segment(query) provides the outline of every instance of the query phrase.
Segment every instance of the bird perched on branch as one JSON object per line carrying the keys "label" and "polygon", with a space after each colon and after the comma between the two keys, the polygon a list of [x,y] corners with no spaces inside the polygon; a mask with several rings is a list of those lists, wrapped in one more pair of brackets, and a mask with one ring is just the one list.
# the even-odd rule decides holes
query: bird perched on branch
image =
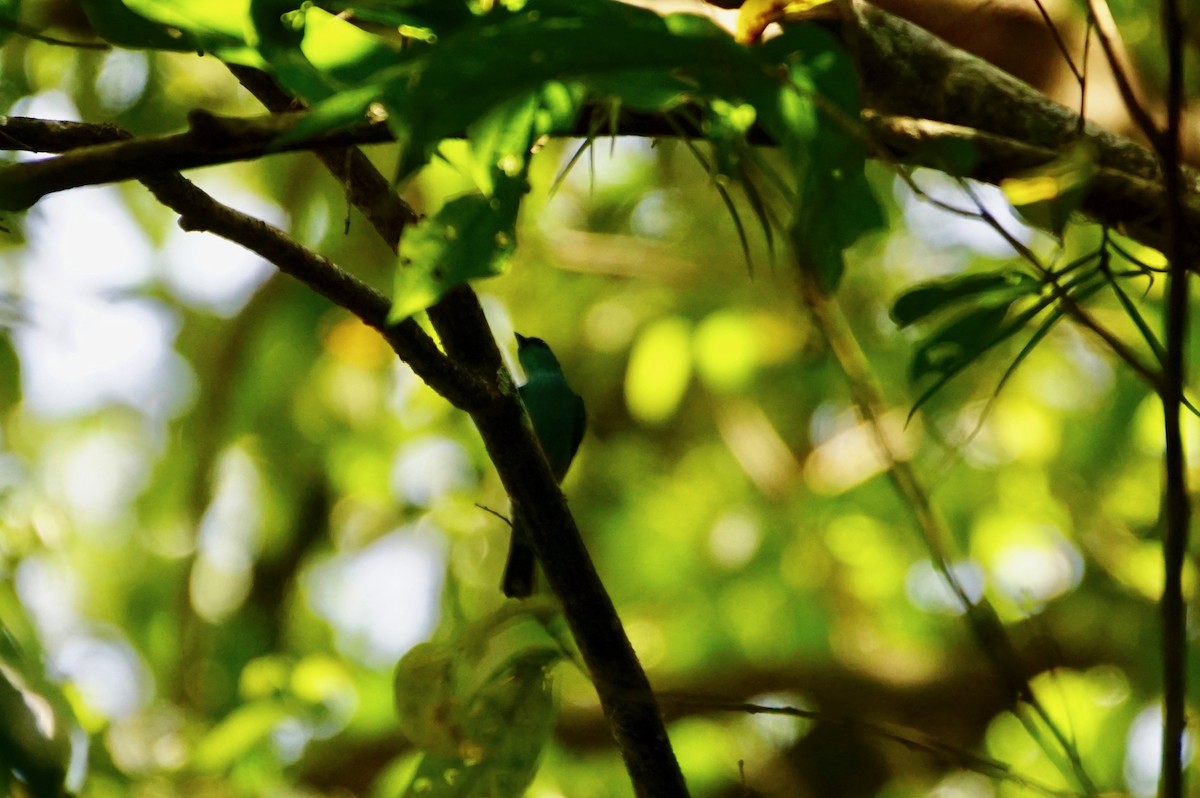
{"label": "bird perched on branch", "polygon": [[[530,418],[536,435],[556,480],[561,483],[566,474],[583,438],[586,424],[586,414],[582,398],[571,389],[557,359],[548,345],[541,339],[517,334],[518,358],[527,377],[526,383],[518,390]],[[535,556],[519,512],[515,512],[510,547],[501,588],[507,597],[527,598],[533,591]]]}

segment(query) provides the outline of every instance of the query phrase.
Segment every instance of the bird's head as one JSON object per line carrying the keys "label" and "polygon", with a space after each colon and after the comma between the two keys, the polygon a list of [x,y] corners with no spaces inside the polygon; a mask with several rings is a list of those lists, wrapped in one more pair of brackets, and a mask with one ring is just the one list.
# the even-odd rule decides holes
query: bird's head
{"label": "bird's head", "polygon": [[544,340],[534,337],[527,337],[517,333],[516,337],[518,344],[518,358],[527,375],[532,371],[547,369],[560,369],[557,359],[548,345]]}

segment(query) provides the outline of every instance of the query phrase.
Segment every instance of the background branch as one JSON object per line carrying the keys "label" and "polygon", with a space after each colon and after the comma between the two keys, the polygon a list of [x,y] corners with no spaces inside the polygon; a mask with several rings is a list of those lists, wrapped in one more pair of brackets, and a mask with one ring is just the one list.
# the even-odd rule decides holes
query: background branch
{"label": "background branch", "polygon": [[1184,777],[1188,655],[1186,605],[1182,576],[1189,546],[1191,511],[1185,448],[1181,420],[1187,376],[1187,350],[1189,331],[1189,280],[1192,255],[1185,246],[1184,181],[1181,169],[1183,87],[1184,75],[1183,52],[1184,23],[1177,0],[1161,0],[1161,22],[1168,54],[1167,124],[1165,134],[1154,138],[1164,173],[1169,272],[1167,289],[1164,388],[1161,394],[1164,419],[1164,509],[1165,527],[1163,541],[1164,583],[1161,602],[1163,674],[1163,728],[1160,791],[1162,798],[1181,798],[1185,793]]}

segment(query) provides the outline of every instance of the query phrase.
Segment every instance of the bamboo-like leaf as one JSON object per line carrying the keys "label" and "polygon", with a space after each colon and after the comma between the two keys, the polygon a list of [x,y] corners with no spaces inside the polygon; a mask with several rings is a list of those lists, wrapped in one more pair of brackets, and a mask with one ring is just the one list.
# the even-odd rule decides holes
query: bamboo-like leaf
{"label": "bamboo-like leaf", "polygon": [[1131,320],[1136,326],[1160,365],[1165,361],[1165,350],[1155,334],[1143,316],[1122,288],[1111,272],[1105,272],[1106,278],[1116,297]]}
{"label": "bamboo-like leaf", "polygon": [[768,252],[773,260],[775,254],[773,222],[770,212],[752,177],[743,163],[742,176],[740,183],[763,233]]}
{"label": "bamboo-like leaf", "polygon": [[753,264],[749,241],[743,222],[730,194],[721,181],[716,169],[701,152],[672,115],[668,113],[665,118],[689,151],[696,159],[702,168],[712,179],[713,184],[727,210],[734,225],[748,270],[753,272]]}
{"label": "bamboo-like leaf", "polygon": [[[953,356],[940,362],[937,369],[929,368],[922,373],[938,375],[933,383],[920,394],[908,414],[909,421],[921,407],[952,379],[964,370],[990,349],[1011,337],[1050,305],[1053,300],[1047,297],[1040,300],[1031,308],[1021,313],[1007,324],[1003,323],[1009,308],[1008,304],[979,309],[956,321],[939,331],[941,337],[947,339],[961,337],[968,332],[979,332],[983,334],[980,340],[962,342]],[[931,341],[934,345],[940,342],[936,333]],[[914,373],[914,380],[922,375]]]}
{"label": "bamboo-like leaf", "polygon": [[1037,293],[1041,286],[1040,282],[1024,272],[1008,270],[1004,271],[964,275],[921,284],[904,293],[894,302],[891,312],[892,319],[901,329],[939,312],[950,309],[954,304],[966,299],[981,299],[989,295],[1007,298],[1010,303],[1020,296]]}

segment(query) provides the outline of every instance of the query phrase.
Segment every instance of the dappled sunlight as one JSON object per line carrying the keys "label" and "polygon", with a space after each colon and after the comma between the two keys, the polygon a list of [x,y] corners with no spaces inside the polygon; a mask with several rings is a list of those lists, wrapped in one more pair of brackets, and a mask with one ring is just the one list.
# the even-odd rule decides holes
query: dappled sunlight
{"label": "dappled sunlight", "polygon": [[[0,25],[6,63],[2,129],[16,116],[117,123],[212,197],[294,239],[201,233],[218,215],[162,203],[164,176],[53,192],[0,220],[0,715],[32,718],[34,739],[70,747],[72,793],[87,798],[187,795],[627,798],[633,788],[614,740],[659,691],[670,744],[696,798],[1015,798],[1030,795],[1155,795],[1161,759],[1164,432],[1161,397],[1168,266],[1140,225],[1116,210],[1104,229],[1080,206],[1052,208],[1071,221],[1060,237],[1041,231],[995,187],[920,166],[945,157],[1002,169],[1003,153],[950,150],[931,127],[917,155],[875,136],[894,120],[859,112],[855,71],[829,27],[780,19],[767,41],[745,48],[697,17],[653,18],[630,6],[590,3],[300,3],[262,15],[241,0],[188,17],[177,2],[132,2],[118,29],[131,43],[101,51],[51,45]],[[529,597],[505,595],[501,576],[527,466],[508,389],[555,367],[518,362],[516,332],[543,339],[586,410],[586,428],[559,487],[611,603],[580,597],[593,580],[559,527],[534,526],[540,558]],[[281,147],[251,72],[226,68],[229,56],[279,77],[301,134],[371,138],[358,155],[320,145],[352,178],[332,177],[299,139]],[[22,23],[83,44],[110,33],[25,2]],[[533,396],[526,409],[557,433],[578,431],[579,412]],[[0,769],[0,793],[39,795],[36,770]],[[1200,419],[1184,413],[1187,461],[1200,479]],[[404,219],[399,255],[374,225]],[[1056,184],[1035,173],[1022,179],[1054,204]],[[1184,594],[1194,600],[1199,569],[1184,563]],[[629,677],[631,647],[651,686]],[[9,150],[8,165],[51,157]],[[797,710],[803,717],[755,711],[749,704]],[[128,157],[128,139],[95,151]],[[1128,2],[1114,12],[1152,27]],[[92,25],[112,9],[86,2]],[[154,8],[171,19],[132,25]],[[541,69],[571,67],[543,85]]]}
{"label": "dappled sunlight", "polygon": [[[983,220],[965,218],[940,208],[913,193],[910,187],[900,180],[895,180],[894,187],[909,229],[930,246],[941,248],[962,247],[976,254],[994,257],[1010,257],[1013,253],[1011,245]],[[967,211],[977,211],[977,206],[954,178],[931,169],[917,169],[913,175],[914,184],[927,196]],[[971,187],[983,205],[1009,233],[1026,245],[1035,238],[1035,231],[1016,216],[1000,189],[982,183],[971,183]]]}
{"label": "dappled sunlight", "polygon": [[[821,440],[803,464],[805,479],[810,489],[820,494],[835,495],[844,493],[887,470],[891,464],[884,454],[878,441],[876,428],[868,422],[857,422],[848,417],[841,417],[837,423],[836,431]],[[919,425],[907,425],[903,414],[897,411],[883,418],[881,428],[891,450],[901,459],[906,459],[914,453],[920,436]]]}
{"label": "dappled sunlight", "polygon": [[[315,565],[306,580],[306,592],[314,609],[331,624],[340,648],[347,654],[367,664],[378,667],[388,665],[431,632],[438,617],[437,601],[445,559],[445,544],[431,532],[409,528],[396,531],[358,550],[339,554]],[[398,611],[380,612],[380,607]]]}
{"label": "dappled sunlight", "polygon": [[249,452],[241,448],[233,448],[224,453],[217,467],[213,500],[202,517],[197,532],[197,554],[191,573],[191,601],[197,613],[210,622],[218,622],[228,617],[245,599],[251,586],[251,570],[257,555],[262,531],[262,477]]}
{"label": "dappled sunlight", "polygon": [[[948,584],[943,573],[928,561],[919,561],[909,568],[905,581],[906,593],[910,602],[922,611],[959,615],[965,614],[965,608],[961,599]],[[975,562],[959,562],[949,565],[949,570],[970,601],[977,601],[983,596],[985,583],[985,571]]]}

